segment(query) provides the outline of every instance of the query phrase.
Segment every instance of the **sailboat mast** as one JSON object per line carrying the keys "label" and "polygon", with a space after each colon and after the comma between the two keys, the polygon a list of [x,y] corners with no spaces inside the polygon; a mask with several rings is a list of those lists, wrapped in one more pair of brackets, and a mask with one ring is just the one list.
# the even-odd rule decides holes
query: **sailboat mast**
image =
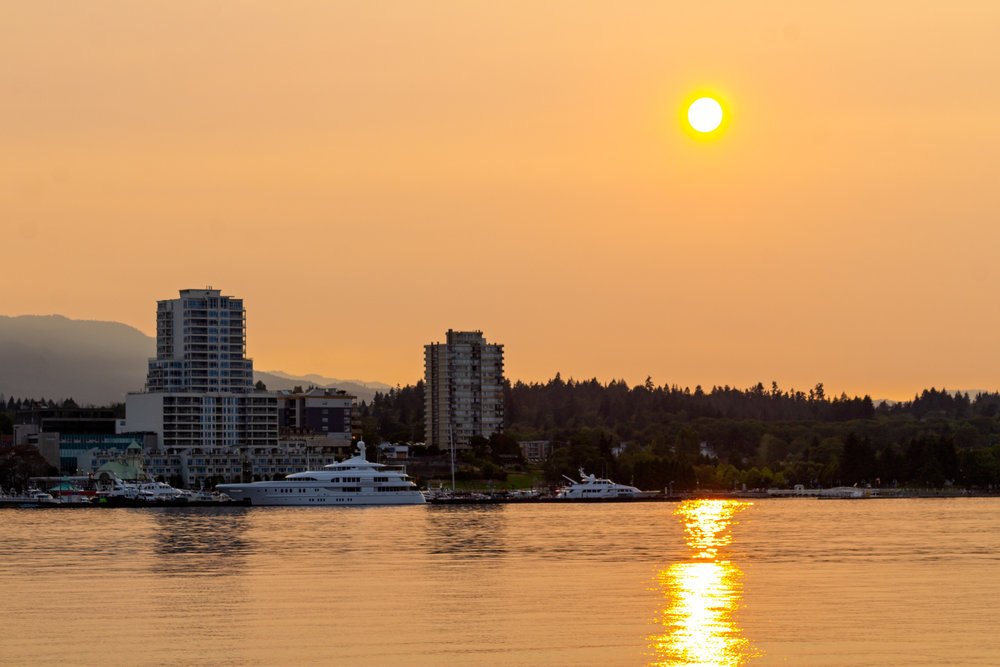
{"label": "sailboat mast", "polygon": [[452,424],[449,422],[450,457],[452,489],[453,493],[455,490],[455,449],[452,428]]}

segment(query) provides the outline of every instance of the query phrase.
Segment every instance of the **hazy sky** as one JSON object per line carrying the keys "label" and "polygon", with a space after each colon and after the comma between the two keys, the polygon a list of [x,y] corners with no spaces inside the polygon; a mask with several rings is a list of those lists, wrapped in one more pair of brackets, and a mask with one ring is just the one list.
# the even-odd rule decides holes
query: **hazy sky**
{"label": "hazy sky", "polygon": [[[998,287],[1000,235],[1000,2],[651,2],[233,1],[0,1],[0,214],[5,282],[1,311],[123,321],[153,334],[156,299],[175,298],[180,288],[213,286],[247,301],[249,350],[256,367],[407,384],[422,378],[423,344],[443,339],[446,329],[478,329],[505,347],[508,378],[535,381],[561,376],[743,387],[773,380],[803,390],[822,380],[829,391],[904,398],[927,386],[995,389],[1000,383]],[[700,88],[716,91],[732,114],[725,135],[711,143],[693,141],[680,127],[681,103]]]}

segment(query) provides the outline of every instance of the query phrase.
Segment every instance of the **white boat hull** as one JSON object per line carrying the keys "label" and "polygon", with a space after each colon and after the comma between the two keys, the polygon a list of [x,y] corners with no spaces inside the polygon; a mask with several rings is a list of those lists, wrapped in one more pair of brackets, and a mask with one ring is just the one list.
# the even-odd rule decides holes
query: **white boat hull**
{"label": "white boat hull", "polygon": [[643,497],[643,493],[636,491],[612,491],[604,489],[595,489],[592,494],[589,490],[579,489],[571,489],[569,490],[563,490],[558,493],[558,497],[569,499],[595,500],[619,498],[636,498]]}
{"label": "white boat hull", "polygon": [[236,502],[248,502],[255,506],[351,506],[374,505],[408,505],[425,504],[425,498],[419,490],[407,491],[379,492],[372,489],[363,489],[359,492],[344,492],[321,487],[288,489],[287,484],[284,488],[266,483],[232,484],[219,485],[217,489],[228,495]]}
{"label": "white boat hull", "polygon": [[353,506],[376,505],[408,505],[425,504],[426,500],[413,482],[409,480],[402,467],[369,462],[365,458],[365,443],[358,441],[358,455],[344,461],[324,466],[322,470],[307,471],[290,474],[283,480],[222,484],[215,487],[235,501],[261,506]]}
{"label": "white boat hull", "polygon": [[598,478],[593,474],[587,475],[581,467],[579,471],[581,480],[577,482],[568,477],[564,476],[570,484],[557,492],[557,497],[569,500],[597,500],[617,498],[638,498],[643,496],[643,492],[635,487],[615,483],[605,478]]}

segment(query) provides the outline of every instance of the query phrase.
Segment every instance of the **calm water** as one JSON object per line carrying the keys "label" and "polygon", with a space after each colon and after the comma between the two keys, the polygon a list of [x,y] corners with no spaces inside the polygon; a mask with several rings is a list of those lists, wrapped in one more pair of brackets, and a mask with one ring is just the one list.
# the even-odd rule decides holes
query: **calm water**
{"label": "calm water", "polygon": [[707,665],[1000,664],[1000,633],[997,628],[1000,593],[1000,499],[902,500],[790,500],[472,507],[0,510],[0,602],[3,606],[0,647],[1,664],[288,664]]}

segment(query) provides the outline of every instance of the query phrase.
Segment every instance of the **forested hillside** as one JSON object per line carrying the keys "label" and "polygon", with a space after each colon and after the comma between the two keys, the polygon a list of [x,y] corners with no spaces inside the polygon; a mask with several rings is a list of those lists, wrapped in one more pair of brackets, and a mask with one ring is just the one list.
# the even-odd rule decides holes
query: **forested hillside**
{"label": "forested hillside", "polygon": [[[1000,486],[1000,393],[981,393],[975,396],[930,388],[906,402],[875,405],[870,397],[827,396],[821,383],[806,391],[783,390],[775,384],[741,389],[724,386],[705,390],[646,384],[630,387],[624,382],[564,381],[558,376],[545,384],[516,383],[505,388],[506,433],[519,440],[551,440],[557,448],[546,467],[550,479],[575,472],[578,466],[611,475],[645,488],[661,488],[673,481],[675,488],[760,486],[865,484],[939,487],[952,484],[976,487]],[[367,438],[414,442],[422,439],[423,387],[419,384],[380,394],[361,408]]]}

